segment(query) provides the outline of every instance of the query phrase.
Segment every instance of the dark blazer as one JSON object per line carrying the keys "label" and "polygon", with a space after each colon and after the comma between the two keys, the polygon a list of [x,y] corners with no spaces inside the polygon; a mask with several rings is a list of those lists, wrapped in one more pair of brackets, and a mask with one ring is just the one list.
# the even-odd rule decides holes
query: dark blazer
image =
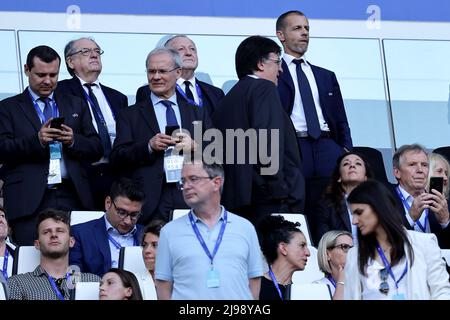
{"label": "dark blazer", "polygon": [[[99,84],[103,92],[111,107],[114,116],[117,116],[118,112],[120,109],[128,107],[128,101],[127,96],[116,90],[106,86]],[[81,98],[86,101],[86,97],[80,81],[75,75],[73,78],[59,81],[57,87],[56,91],[66,94],[70,94]]]}
{"label": "dark blazer", "polygon": [[[434,213],[429,210],[428,219],[430,226],[430,231],[435,234],[438,240],[439,246],[443,249],[450,249],[450,224],[443,230],[441,226],[437,220]],[[396,189],[397,185],[391,183],[391,191],[396,201],[397,208],[403,219],[403,223],[406,228],[410,230],[414,230],[409,223],[406,217],[405,213],[405,209],[402,202],[401,198],[397,195]]]}
{"label": "dark blazer", "polygon": [[351,222],[348,214],[348,210],[345,202],[343,200],[338,210],[334,205],[329,198],[325,197],[319,201],[314,213],[313,213],[316,217],[316,229],[313,233],[313,242],[317,245],[324,234],[329,231],[334,230],[343,230],[347,231],[351,233]]}
{"label": "dark blazer", "polygon": [[[196,78],[196,82],[199,86],[203,96],[203,100],[204,106],[208,109],[209,115],[212,115],[218,105],[220,101],[224,96],[223,90],[219,88],[205,82],[201,81]],[[136,96],[136,103],[143,101],[148,100],[150,96],[150,89],[148,85],[145,85],[137,89]]]}
{"label": "dark blazer", "polygon": [[[110,157],[110,164],[123,175],[129,176],[134,179],[141,181],[146,195],[146,200],[142,208],[143,216],[141,221],[147,221],[151,216],[158,205],[165,179],[163,167],[164,156],[164,152],[155,152],[149,153],[148,144],[150,139],[160,132],[159,125],[150,98],[126,109],[120,111],[116,121],[117,135]],[[177,100],[181,117],[181,124],[182,128],[188,130],[194,139],[194,127],[193,122],[202,121],[203,131],[211,127],[211,121],[202,108],[190,105],[187,102],[181,95],[177,94]]]}
{"label": "dark blazer", "polygon": [[[41,145],[38,136],[38,132],[42,126],[27,89],[23,93],[6,99],[0,102],[0,161],[5,167],[4,204],[9,219],[15,219],[33,214],[40,204],[47,186],[47,180],[49,161],[49,148]],[[80,199],[87,210],[92,207],[93,201],[86,171],[81,162],[95,162],[101,158],[103,151],[99,137],[92,124],[90,115],[83,100],[71,95],[65,95],[55,92],[54,97],[59,110],[60,116],[65,117],[65,124],[71,127],[74,133],[74,143],[72,147],[63,146],[63,154],[68,173],[74,185]]]}
{"label": "dark blazer", "polygon": [[[339,85],[334,73],[326,69],[316,66],[310,64],[318,89],[321,108],[326,121],[330,130],[330,134],[337,144],[350,150],[352,149],[352,141],[343,101]],[[295,91],[293,80],[286,63],[283,58],[282,63],[282,69],[285,70],[281,74],[278,80],[278,89],[282,105],[289,115],[292,113],[294,103]]]}
{"label": "dark blazer", "polygon": [[[258,158],[256,164],[251,164],[248,157],[249,145],[247,141],[246,145],[246,164],[237,164],[237,157],[236,146],[234,152],[234,164],[225,164],[225,182],[222,197],[222,203],[230,210],[244,206],[252,205],[252,197],[256,194],[266,200],[286,200],[294,211],[301,212],[304,206],[304,177],[301,170],[302,164],[294,129],[288,116],[282,109],[276,87],[272,82],[264,79],[256,79],[246,76],[239,81],[222,100],[213,116],[213,123],[224,135],[224,143],[226,129],[241,129],[245,131],[250,128],[257,129],[268,129],[267,136],[270,137],[270,129],[279,129],[279,140],[275,147],[279,157],[279,170],[273,175],[261,175],[260,169],[270,165],[263,165]],[[224,157],[232,151],[226,149],[223,155]],[[273,142],[268,140],[268,151]]]}
{"label": "dark blazer", "polygon": [[[101,277],[111,268],[111,253],[106,228],[105,219],[103,215],[101,218],[72,226],[71,231],[75,239],[75,243],[74,247],[70,249],[69,256],[69,264],[79,266],[82,272],[87,272],[95,274]],[[136,227],[135,241],[140,244],[143,230],[143,226],[137,224]]]}

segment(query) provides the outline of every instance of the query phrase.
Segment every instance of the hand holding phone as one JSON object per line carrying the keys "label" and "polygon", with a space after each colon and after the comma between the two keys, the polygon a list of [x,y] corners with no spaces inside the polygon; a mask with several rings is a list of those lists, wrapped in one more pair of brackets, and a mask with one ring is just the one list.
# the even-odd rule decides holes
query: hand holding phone
{"label": "hand holding phone", "polygon": [[50,123],[50,128],[55,128],[61,130],[61,126],[64,122],[64,117],[56,117],[58,118],[53,118]]}
{"label": "hand holding phone", "polygon": [[441,193],[443,192],[443,177],[430,177],[429,192],[430,194],[431,192],[431,190],[434,189]]}

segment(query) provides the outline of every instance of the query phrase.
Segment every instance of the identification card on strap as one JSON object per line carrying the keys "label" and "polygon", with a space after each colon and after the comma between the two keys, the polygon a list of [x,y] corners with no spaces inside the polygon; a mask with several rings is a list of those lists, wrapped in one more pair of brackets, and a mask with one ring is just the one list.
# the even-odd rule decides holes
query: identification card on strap
{"label": "identification card on strap", "polygon": [[392,296],[392,300],[406,300],[405,295],[402,293],[397,293]]}
{"label": "identification card on strap", "polygon": [[207,287],[210,288],[215,288],[219,287],[220,283],[220,280],[218,271],[214,269],[212,269],[208,271],[207,278]]}
{"label": "identification card on strap", "polygon": [[175,149],[171,147],[166,150],[164,157],[164,169],[166,177],[166,182],[169,183],[173,183],[178,182],[181,178],[181,172],[184,160],[184,157],[180,155],[176,155],[171,152]]}
{"label": "identification card on strap", "polygon": [[55,143],[53,143],[49,144],[50,154],[49,170],[48,179],[48,184],[57,184],[62,182],[61,168],[62,148],[62,144],[59,142]]}

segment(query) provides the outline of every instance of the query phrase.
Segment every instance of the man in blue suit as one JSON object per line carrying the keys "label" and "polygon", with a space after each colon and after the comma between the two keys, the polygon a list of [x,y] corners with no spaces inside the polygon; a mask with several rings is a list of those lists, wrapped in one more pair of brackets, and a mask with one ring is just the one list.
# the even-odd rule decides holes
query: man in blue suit
{"label": "man in blue suit", "polygon": [[75,240],[75,244],[70,250],[69,258],[70,264],[79,266],[82,272],[87,272],[96,274],[101,276],[105,273],[112,267],[118,267],[119,254],[122,247],[131,246],[139,246],[143,229],[137,222],[141,214],[141,210],[144,199],[144,193],[140,184],[133,180],[126,178],[121,178],[112,184],[110,192],[106,198],[104,203],[105,209],[105,215],[101,218],[72,226],[72,233]]}
{"label": "man in blue suit", "polygon": [[[224,92],[219,88],[205,82],[201,81],[196,78],[194,73],[198,65],[198,55],[195,43],[185,35],[176,35],[165,42],[165,47],[175,50],[179,53],[182,61],[182,73],[180,77],[177,81],[177,92],[181,95],[192,105],[196,105],[206,109],[208,114],[211,116],[216,109],[220,101],[224,96]],[[147,101],[150,95],[150,89],[148,85],[138,88],[136,95],[136,102]]]}
{"label": "man in blue suit", "polygon": [[103,145],[104,153],[101,160],[88,166],[89,176],[91,187],[93,191],[95,208],[102,211],[104,204],[104,200],[108,193],[112,183],[116,178],[110,169],[108,157],[116,135],[116,119],[118,112],[128,106],[128,101],[126,96],[120,92],[112,88],[106,86],[99,82],[99,77],[102,70],[102,65],[101,56],[104,52],[94,40],[89,38],[81,38],[71,41],[66,45],[64,51],[67,69],[73,78],[59,81],[57,89],[61,93],[74,95],[84,100],[89,106],[92,122],[94,127],[99,134]]}
{"label": "man in blue suit", "polygon": [[276,33],[283,46],[284,52],[282,65],[283,71],[279,78],[278,88],[282,104],[290,116],[295,128],[300,149],[303,160],[303,167],[305,178],[320,177],[330,177],[335,166],[337,158],[346,150],[351,150],[352,142],[350,131],[338,82],[334,73],[323,68],[312,65],[304,58],[309,42],[309,21],[301,11],[290,11],[281,15],[276,22]]}

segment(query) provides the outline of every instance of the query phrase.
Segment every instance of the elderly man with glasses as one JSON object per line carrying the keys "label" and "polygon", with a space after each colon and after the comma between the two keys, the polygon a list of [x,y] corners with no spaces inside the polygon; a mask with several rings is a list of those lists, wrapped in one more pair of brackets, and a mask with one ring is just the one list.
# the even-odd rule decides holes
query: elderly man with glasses
{"label": "elderly man with glasses", "polygon": [[150,93],[146,99],[120,112],[117,121],[117,135],[110,158],[111,165],[122,174],[130,176],[143,182],[144,190],[147,200],[143,207],[143,215],[139,221],[144,224],[149,223],[152,219],[157,218],[168,221],[171,210],[187,208],[181,193],[176,184],[179,179],[179,175],[183,161],[180,154],[172,151],[178,149],[183,149],[184,154],[193,150],[194,125],[197,124],[205,130],[211,127],[210,120],[204,108],[189,103],[176,90],[176,83],[181,74],[181,60],[178,52],[167,48],[156,48],[149,53],[146,62],[146,67]]}
{"label": "elderly man with glasses", "polygon": [[141,215],[141,210],[144,199],[144,194],[139,183],[127,178],[121,178],[113,183],[109,194],[106,198],[104,203],[105,207],[105,215],[101,218],[73,226],[72,231],[75,241],[75,245],[70,251],[70,264],[79,266],[82,272],[89,272],[101,276],[105,273],[112,267],[118,267],[119,253],[121,248],[127,246],[139,246],[143,227],[136,223]]}
{"label": "elderly man with glasses", "polygon": [[109,190],[115,178],[109,166],[109,157],[116,134],[116,123],[115,119],[120,109],[128,108],[128,100],[126,96],[120,92],[112,88],[106,86],[98,80],[102,70],[102,65],[101,56],[104,52],[96,42],[90,38],[81,38],[68,42],[64,50],[66,65],[68,71],[72,78],[64,80],[58,82],[57,91],[62,93],[76,96],[88,103],[93,125],[100,137],[104,151],[103,156],[100,161],[96,162],[89,166],[87,166],[90,183],[94,198],[95,209],[102,210],[103,206],[103,201]]}

